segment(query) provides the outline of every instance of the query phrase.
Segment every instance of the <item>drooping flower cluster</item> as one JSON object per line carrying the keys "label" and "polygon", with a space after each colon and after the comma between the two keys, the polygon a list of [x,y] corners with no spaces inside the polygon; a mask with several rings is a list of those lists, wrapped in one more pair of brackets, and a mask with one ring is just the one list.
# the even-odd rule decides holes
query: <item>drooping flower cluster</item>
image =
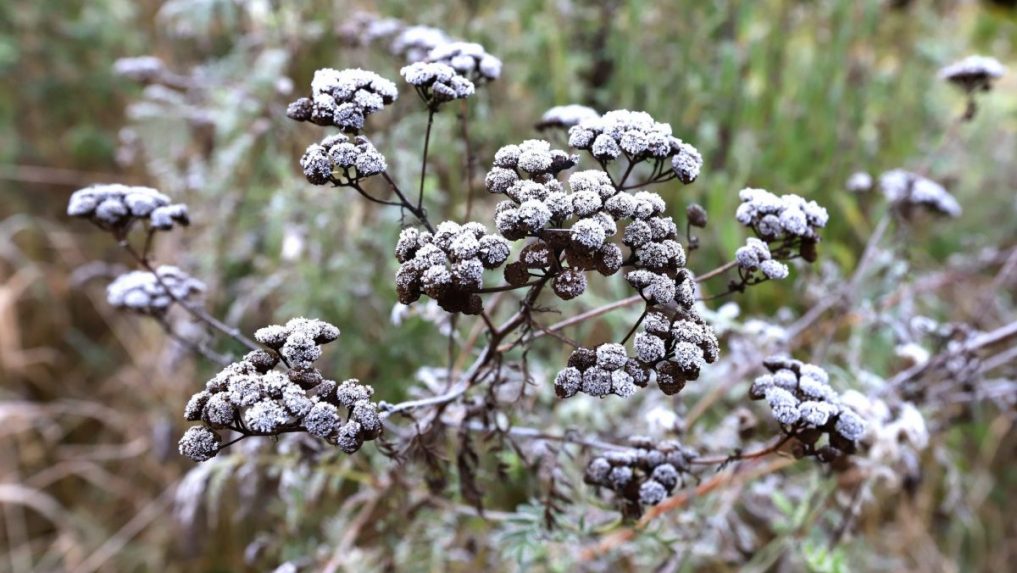
{"label": "drooping flower cluster", "polygon": [[186,301],[205,291],[205,284],[174,266],[162,265],[157,268],[155,273],[144,271],[133,271],[120,275],[107,288],[107,301],[112,307],[150,315],[162,315],[175,300]]}
{"label": "drooping flower cluster", "polygon": [[630,442],[632,449],[608,451],[590,461],[585,470],[584,481],[589,485],[611,489],[627,517],[637,517],[642,514],[644,507],[656,505],[671,495],[684,480],[683,476],[690,471],[690,461],[697,457],[697,452],[683,446],[678,441],[668,440],[657,442],[645,437],[632,437]]}
{"label": "drooping flower cluster", "polygon": [[364,128],[365,118],[371,114],[379,111],[396,100],[398,95],[395,84],[373,72],[361,69],[345,69],[340,71],[330,68],[316,70],[311,84],[312,94],[310,98],[304,97],[292,102],[287,109],[287,116],[298,121],[308,121],[323,126],[335,126],[346,132],[357,133]]}
{"label": "drooping flower cluster", "polygon": [[477,43],[469,42],[455,41],[436,45],[427,56],[427,61],[447,64],[460,74],[477,83],[492,81],[498,78],[501,73],[502,63],[500,59],[486,52],[483,46]]}
{"label": "drooping flower cluster", "polygon": [[826,209],[820,206],[814,201],[807,201],[798,195],[792,194],[778,196],[764,189],[746,188],[739,192],[739,197],[742,202],[737,209],[736,217],[739,222],[750,228],[763,240],[767,242],[782,240],[789,242],[799,240],[815,243],[819,238],[817,231],[827,224],[829,217]]}
{"label": "drooping flower cluster", "polygon": [[749,237],[744,246],[737,248],[735,255],[735,259],[739,268],[749,272],[760,270],[767,279],[778,280],[786,278],[789,273],[788,266],[772,258],[768,244],[757,238]]}
{"label": "drooping flower cluster", "polygon": [[941,185],[923,176],[901,169],[895,169],[884,173],[879,178],[880,187],[888,202],[905,217],[909,217],[913,208],[922,208],[930,212],[955,218],[961,214],[961,207],[954,197]]}
{"label": "drooping flower cluster", "polygon": [[315,185],[323,185],[329,183],[339,186],[356,185],[360,180],[386,171],[387,167],[385,157],[364,136],[356,136],[352,141],[346,135],[336,134],[325,138],[320,143],[310,145],[305,152],[300,161],[306,180]]}
{"label": "drooping flower cluster", "polygon": [[474,94],[475,88],[472,81],[447,64],[436,62],[416,62],[402,68],[400,73],[407,82],[414,86],[419,96],[431,109],[435,109],[442,104],[457,99],[464,99]]}
{"label": "drooping flower cluster", "polygon": [[689,306],[671,314],[656,311],[648,313],[643,321],[641,330],[634,339],[635,358],[647,373],[647,379],[652,375],[661,391],[667,395],[677,394],[684,388],[687,382],[697,380],[703,365],[715,362],[719,356],[719,343],[712,328]]}
{"label": "drooping flower cluster", "polygon": [[[179,443],[180,453],[196,461],[204,461],[216,455],[222,442],[217,430],[235,430],[246,436],[269,436],[302,431],[337,445],[346,453],[355,453],[366,440],[373,440],[381,435],[383,428],[375,403],[371,401],[373,389],[353,379],[340,383],[325,379],[313,364],[321,355],[321,346],[337,339],[340,330],[324,321],[296,318],[283,325],[274,325],[257,330],[254,338],[274,351],[253,351],[241,360],[226,367],[207,383],[205,389],[193,395],[185,407],[184,416],[189,421],[201,421],[202,425],[189,428]],[[275,369],[281,359],[287,367],[286,372]]]}
{"label": "drooping flower cluster", "polygon": [[978,91],[989,91],[992,87],[993,83],[1005,74],[1006,68],[996,59],[988,56],[972,55],[939,70],[939,77],[959,87],[966,92],[971,93]]}
{"label": "drooping flower cluster", "polygon": [[[864,419],[850,407],[842,402],[838,393],[829,386],[829,377],[826,371],[817,366],[786,357],[777,356],[765,359],[764,364],[771,373],[759,377],[754,381],[749,391],[750,399],[766,401],[774,418],[786,433],[798,439],[808,455],[815,455],[822,461],[831,461],[856,450],[857,442],[865,435],[866,425]],[[828,435],[828,445],[816,449],[815,445],[824,434]]]}
{"label": "drooping flower cluster", "polygon": [[423,293],[436,300],[441,307],[449,312],[462,312],[466,314],[479,314],[483,309],[483,303],[478,293],[483,287],[483,274],[485,269],[493,269],[502,265],[509,256],[510,247],[503,237],[487,233],[485,226],[475,221],[460,225],[449,220],[438,225],[434,234],[411,228],[404,229],[401,233],[394,253],[401,264],[396,276],[396,284],[399,301],[405,305],[417,301]]}
{"label": "drooping flower cluster", "polygon": [[118,184],[100,184],[77,190],[70,198],[67,210],[69,216],[85,218],[103,229],[118,232],[124,232],[135,222],[140,221],[146,223],[151,230],[170,230],[175,225],[187,226],[190,222],[187,206],[181,203],[171,204],[170,198],[154,189],[147,187]]}
{"label": "drooping flower cluster", "polygon": [[625,110],[614,110],[601,116],[584,119],[569,129],[569,145],[574,148],[586,150],[601,162],[614,161],[623,155],[633,162],[652,160],[660,162],[670,158],[675,176],[684,183],[689,184],[697,178],[702,166],[702,157],[696,148],[673,136],[671,126],[666,123],[656,122],[648,113]]}
{"label": "drooping flower cluster", "polygon": [[536,129],[541,130],[553,128],[568,129],[576,125],[585,120],[599,118],[600,114],[595,109],[585,106],[577,104],[568,104],[570,105],[555,106],[547,110],[543,115],[540,122],[536,124]]}
{"label": "drooping flower cluster", "polygon": [[627,398],[635,393],[637,387],[645,387],[648,381],[647,373],[636,362],[628,357],[624,346],[616,343],[605,343],[594,349],[580,347],[571,354],[567,367],[558,373],[554,382],[556,394],[561,398],[569,398],[581,392],[592,396],[603,397],[612,394]]}

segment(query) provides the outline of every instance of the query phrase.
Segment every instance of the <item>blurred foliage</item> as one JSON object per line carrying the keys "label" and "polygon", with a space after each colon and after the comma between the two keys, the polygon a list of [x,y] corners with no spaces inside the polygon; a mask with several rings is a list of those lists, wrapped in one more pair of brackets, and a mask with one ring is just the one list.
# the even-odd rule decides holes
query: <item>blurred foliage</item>
{"label": "blurred foliage", "polygon": [[[916,268],[1017,238],[1015,75],[1011,72],[949,149],[939,150],[943,132],[964,105],[961,97],[936,81],[937,67],[972,51],[990,53],[1016,69],[1017,16],[1007,2],[840,0],[517,2],[350,2],[342,0],[40,0],[0,5],[0,236],[0,392],[6,402],[43,405],[22,414],[0,456],[13,468],[4,481],[26,478],[67,511],[49,522],[24,517],[23,545],[9,547],[14,570],[83,560],[115,535],[132,515],[147,516],[143,535],[129,538],[97,569],[237,570],[257,523],[231,518],[242,502],[224,503],[209,539],[179,539],[173,524],[152,525],[187,466],[172,451],[184,400],[211,369],[167,351],[161,331],[106,309],[102,280],[127,261],[107,238],[62,216],[69,192],[90,182],[117,180],[150,184],[191,205],[197,220],[189,231],[164,238],[157,257],[188,268],[210,285],[210,309],[246,330],[295,315],[319,316],[343,327],[342,345],[327,369],[370,381],[384,400],[406,398],[419,366],[445,364],[446,342],[427,321],[409,317],[398,329],[391,324],[395,262],[391,255],[400,215],[368,206],[350,191],[312,188],[301,178],[296,159],[322,131],[285,120],[285,103],[305,91],[316,68],[363,66],[396,80],[400,65],[381,45],[352,47],[337,40],[337,31],[355,9],[369,9],[480,42],[506,62],[502,78],[469,104],[476,182],[465,181],[455,108],[437,116],[427,184],[430,212],[462,219],[469,190],[476,192],[474,213],[490,213],[491,202],[478,184],[499,146],[535,136],[531,125],[552,105],[570,103],[645,110],[704,152],[704,174],[693,186],[661,190],[679,217],[688,201],[702,202],[711,216],[693,267],[702,272],[725,262],[746,234],[733,218],[738,189],[750,185],[818,200],[832,212],[817,265],[795,267],[793,277],[825,278],[851,272],[881,206],[841,191],[851,172],[918,166],[935,151],[929,174],[947,183],[966,209],[962,220],[917,230],[909,257]],[[278,559],[305,557],[323,540],[342,538],[342,502],[381,455],[323,466],[317,478],[331,503],[310,507],[287,501],[248,510],[261,516],[287,516],[277,530],[288,542]],[[1008,514],[985,507],[985,513],[931,531],[933,546],[962,570],[991,569],[1016,552],[990,524]],[[808,534],[813,504],[775,501],[784,510],[786,534],[753,564],[793,552],[797,569],[848,571],[847,562],[864,558],[865,548],[849,543],[830,552]],[[408,93],[393,108],[368,121],[397,181],[415,181],[426,116]],[[569,561],[542,537],[540,509],[514,508],[531,495],[532,487],[502,493],[511,526],[500,529],[504,562],[565,570]],[[113,60],[154,53],[199,86],[185,91],[143,87],[112,74]],[[772,315],[782,308],[799,312],[815,301],[816,291],[788,283],[755,289],[739,298],[743,313]],[[60,448],[108,448],[137,441],[139,449],[119,463],[58,466]],[[388,548],[402,563],[427,554],[426,568],[443,571],[447,563],[426,531],[412,530],[405,546]],[[996,461],[975,459],[971,474],[1001,479],[989,497],[1005,508],[1017,477]],[[892,370],[890,343],[854,332],[875,373]],[[88,533],[67,542],[62,554],[42,552],[27,541],[63,529]],[[585,302],[560,305],[567,314],[609,300],[623,290],[606,280]],[[959,452],[990,424],[977,414],[952,437]],[[948,300],[925,312],[945,320],[964,320],[974,309]],[[89,415],[45,410],[47,404],[79,399],[101,410]],[[578,330],[583,340],[625,327],[617,315]],[[220,470],[217,492],[227,497],[229,475],[245,465]],[[31,475],[51,466],[66,468],[68,478]],[[537,350],[559,363],[561,350],[548,345]],[[565,409],[568,420],[599,416]],[[115,267],[80,269],[97,258]],[[57,416],[49,426],[32,417]],[[356,551],[350,561],[376,558]]]}

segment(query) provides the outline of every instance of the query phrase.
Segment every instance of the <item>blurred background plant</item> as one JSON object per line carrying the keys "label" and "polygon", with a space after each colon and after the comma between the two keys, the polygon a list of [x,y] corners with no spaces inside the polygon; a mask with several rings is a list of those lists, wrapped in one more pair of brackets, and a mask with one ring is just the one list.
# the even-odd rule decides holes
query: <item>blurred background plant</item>
{"label": "blurred background plant", "polygon": [[[977,388],[935,384],[910,398],[924,410],[925,441],[911,423],[911,455],[883,452],[873,465],[903,459],[880,488],[868,472],[827,473],[807,461],[787,470],[782,458],[758,470],[777,473],[731,484],[655,519],[641,534],[607,551],[580,551],[617,532],[616,513],[580,483],[586,459],[575,446],[534,439],[454,470],[438,496],[371,447],[354,457],[332,455],[302,441],[255,442],[196,468],[174,452],[183,404],[216,367],[195,359],[153,325],[114,312],[105,302],[104,285],[131,263],[107,238],[63,216],[68,195],[91,182],[148,184],[191,206],[193,227],[162,239],[157,254],[207,283],[211,310],[246,331],[297,315],[320,317],[343,327],[342,347],[321,368],[372,381],[381,400],[399,401],[446,363],[446,342],[426,315],[397,313],[392,279],[399,215],[358,200],[352,190],[308,186],[296,161],[319,131],[287,120],[284,111],[318,67],[364,67],[396,80],[401,64],[379,43],[364,42],[353,14],[362,9],[481,43],[506,63],[500,80],[471,101],[475,190],[497,148],[529,138],[543,111],[559,103],[646,110],[704,153],[704,173],[693,186],[663,190],[673,209],[698,201],[710,214],[696,268],[708,270],[727,261],[746,235],[733,216],[745,185],[816,199],[831,212],[816,266],[794,266],[791,281],[754,288],[729,304],[711,303],[727,361],[675,399],[555,402],[550,380],[568,353],[553,343],[535,345],[530,361],[539,388],[511,421],[560,436],[574,426],[604,436],[657,432],[716,452],[736,447],[754,424],[744,394],[770,344],[828,368],[841,385],[870,393],[945,346],[955,324],[986,332],[1013,321],[1017,288],[1016,101],[1012,73],[980,102],[977,117],[944,140],[966,102],[936,78],[938,68],[972,52],[991,54],[1014,70],[1017,12],[1005,2],[796,1],[718,2],[611,0],[596,2],[442,3],[202,0],[41,2],[0,5],[0,191],[0,413],[4,568],[12,570],[263,570],[283,563],[315,569],[575,569],[583,558],[588,569],[751,570],[1006,570],[1016,556],[1015,502],[1014,355],[999,352]],[[800,317],[851,278],[885,205],[878,197],[843,190],[852,172],[881,173],[897,166],[916,170],[946,184],[965,210],[961,218],[894,228],[893,247],[880,246],[847,297],[799,333]],[[463,220],[468,190],[454,104],[436,117],[426,183],[432,211]],[[427,117],[407,96],[371,122],[396,180],[414,180]],[[117,58],[150,54],[160,58],[172,80],[146,85],[113,72]],[[574,328],[570,337],[595,343],[633,322],[637,308]],[[611,282],[583,301],[592,308],[625,295]],[[461,482],[473,474],[485,495],[482,515]],[[496,448],[477,435],[473,449]]]}

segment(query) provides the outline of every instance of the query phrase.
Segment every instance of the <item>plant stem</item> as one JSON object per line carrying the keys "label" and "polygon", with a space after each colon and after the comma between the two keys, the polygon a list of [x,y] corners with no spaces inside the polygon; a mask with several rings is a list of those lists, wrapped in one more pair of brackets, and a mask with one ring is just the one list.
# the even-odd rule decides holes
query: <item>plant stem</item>
{"label": "plant stem", "polygon": [[426,175],[427,162],[430,136],[433,123],[433,118],[435,113],[434,109],[429,109],[427,126],[425,134],[425,139],[423,152],[418,195],[416,206],[418,211],[422,211],[422,205],[424,193],[424,187]]}

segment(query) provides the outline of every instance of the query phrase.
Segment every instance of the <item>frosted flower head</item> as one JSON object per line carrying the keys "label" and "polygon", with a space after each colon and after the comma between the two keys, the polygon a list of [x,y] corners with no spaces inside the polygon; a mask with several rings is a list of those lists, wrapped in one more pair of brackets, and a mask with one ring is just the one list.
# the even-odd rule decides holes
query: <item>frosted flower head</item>
{"label": "frosted flower head", "polygon": [[859,171],[852,174],[845,183],[846,190],[852,193],[865,193],[872,190],[874,183],[872,176],[868,173],[863,171]]}
{"label": "frosted flower head", "polygon": [[390,53],[402,58],[411,63],[425,60],[433,49],[452,40],[445,32],[437,28],[425,26],[409,26],[400,31],[393,39],[390,46]]}
{"label": "frosted flower head", "polygon": [[487,53],[483,46],[477,43],[467,42],[448,42],[434,47],[428,55],[428,61],[443,63],[453,68],[460,74],[469,78],[475,82],[488,82],[497,79],[501,73],[502,64],[501,60]]}
{"label": "frosted flower head", "polygon": [[625,110],[615,110],[598,117],[583,118],[569,129],[569,146],[588,151],[600,161],[611,161],[623,155],[633,161],[655,160],[660,161],[670,159],[674,175],[683,182],[691,182],[697,177],[702,165],[701,155],[694,147],[674,137],[670,125],[655,121],[648,113]]}
{"label": "frosted flower head", "polygon": [[157,81],[166,70],[162,60],[154,56],[140,56],[136,57],[130,57],[120,58],[115,61],[113,67],[114,74],[128,78],[132,80],[145,83],[150,82]]}
{"label": "frosted flower head", "polygon": [[107,287],[107,300],[110,305],[116,308],[144,314],[159,315],[164,313],[175,300],[188,301],[205,290],[205,284],[190,276],[175,266],[164,265],[157,268],[155,273],[144,271],[132,271],[121,275]]}
{"label": "frosted flower head", "polygon": [[194,461],[199,462],[207,461],[216,455],[219,451],[221,443],[221,438],[217,433],[206,427],[201,425],[189,428],[182,437],[179,442],[178,447],[180,454]]}
{"label": "frosted flower head", "polygon": [[182,204],[171,204],[169,197],[149,187],[133,186],[118,184],[99,184],[76,191],[70,198],[67,210],[69,216],[87,219],[101,228],[113,231],[119,234],[126,232],[134,222],[143,222],[152,230],[170,230],[176,225],[188,226],[190,222],[189,214],[186,206]]}
{"label": "frosted flower head", "polygon": [[313,185],[324,185],[330,183],[336,186],[356,186],[363,179],[385,172],[387,167],[385,158],[366,137],[358,136],[351,140],[346,135],[334,135],[325,138],[320,143],[309,146],[300,160],[300,164],[306,179]]}
{"label": "frosted flower head", "polygon": [[507,259],[510,253],[509,245],[504,238],[489,234],[485,226],[474,221],[461,225],[451,221],[445,221],[438,225],[433,235],[410,230],[403,231],[396,248],[396,254],[401,264],[396,276],[396,290],[401,304],[411,304],[425,294],[436,300],[441,308],[449,312],[461,312],[469,314],[479,314],[483,308],[482,301],[476,291],[483,289],[483,270],[500,267]]}
{"label": "frosted flower head", "polygon": [[994,82],[1002,77],[1007,69],[995,58],[979,55],[973,55],[942,68],[939,72],[940,78],[953,84],[970,93],[981,90],[986,91],[990,90]]}
{"label": "frosted flower head", "polygon": [[416,62],[401,69],[401,74],[406,81],[414,86],[418,94],[428,107],[433,110],[438,108],[441,104],[458,99],[464,99],[474,94],[475,88],[472,81],[450,66],[439,62]]}
{"label": "frosted flower head", "polygon": [[785,195],[779,197],[763,189],[745,188],[738,193],[741,203],[736,211],[736,219],[742,224],[753,229],[762,240],[769,242],[784,239],[800,239],[813,242],[818,241],[818,229],[825,227],[829,218],[828,212],[814,201],[805,201],[802,197],[793,194]]}
{"label": "frosted flower head", "polygon": [[357,68],[353,69],[336,70],[331,68],[324,68],[316,71],[311,83],[312,93],[310,97],[299,99],[288,107],[287,114],[290,118],[299,121],[309,121],[318,125],[339,127],[343,132],[357,133],[364,128],[365,117],[382,110],[387,105],[392,103],[399,97],[395,84],[373,72]]}
{"label": "frosted flower head", "polygon": [[634,436],[629,439],[630,448],[604,451],[593,457],[588,464],[584,473],[584,482],[591,486],[612,490],[621,508],[630,517],[637,517],[646,506],[656,505],[672,494],[681,483],[683,474],[689,472],[689,462],[697,456],[696,452],[672,440],[657,441],[648,437]]}
{"label": "frosted flower head", "polygon": [[568,129],[587,119],[599,118],[600,114],[592,108],[577,104],[568,104],[570,105],[555,106],[547,110],[543,115],[540,121],[536,125],[536,129],[541,130],[555,128]]}
{"label": "frosted flower head", "polygon": [[926,210],[932,213],[952,217],[958,217],[962,211],[961,207],[954,197],[941,185],[923,176],[901,169],[895,169],[884,173],[879,177],[879,184],[884,196],[891,205],[906,217],[910,216],[911,211],[917,208]]}

